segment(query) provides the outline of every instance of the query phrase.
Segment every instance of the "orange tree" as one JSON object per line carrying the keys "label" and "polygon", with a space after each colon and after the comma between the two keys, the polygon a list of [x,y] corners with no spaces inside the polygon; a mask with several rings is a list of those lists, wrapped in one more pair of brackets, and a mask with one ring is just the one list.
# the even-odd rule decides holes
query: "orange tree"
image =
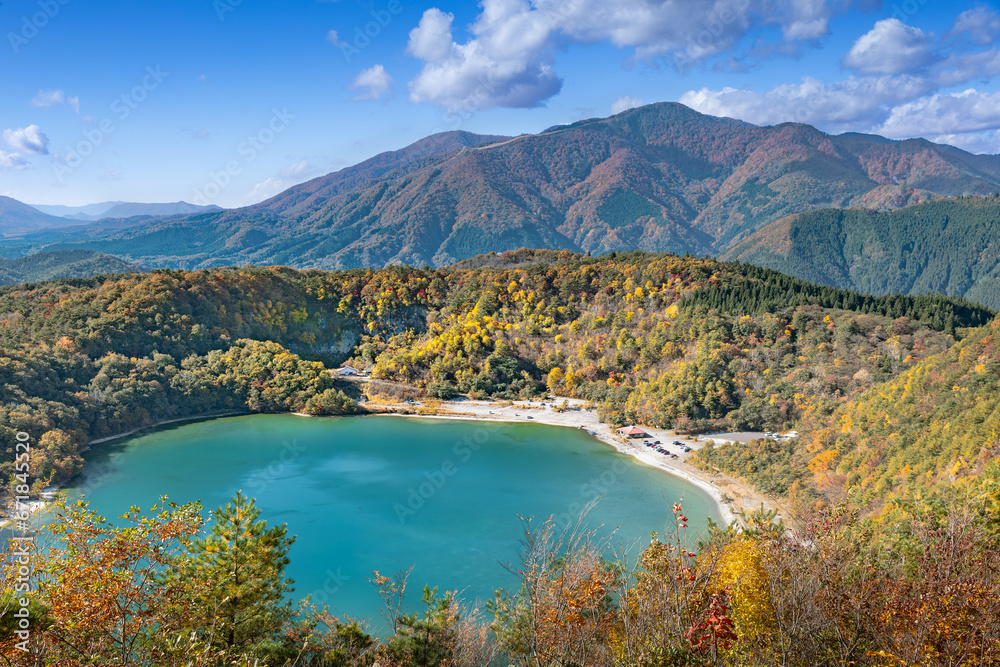
{"label": "orange tree", "polygon": [[513,663],[532,667],[555,664],[604,665],[609,659],[607,640],[616,618],[613,591],[620,571],[602,559],[603,548],[593,542],[593,535],[577,529],[558,534],[553,520],[546,521],[538,531],[530,530],[530,519],[524,519],[524,535],[520,566],[514,572],[521,581],[521,589],[515,592],[498,591],[490,609],[496,615],[493,628],[502,649]]}
{"label": "orange tree", "polygon": [[4,637],[1,651],[9,664],[62,666],[99,665],[137,666],[150,664],[160,644],[159,633],[179,625],[175,604],[183,590],[198,586],[199,582],[164,582],[156,577],[158,570],[201,529],[202,521],[198,504],[178,505],[164,501],[151,509],[152,515],[143,517],[135,506],[121,516],[122,525],[113,525],[90,509],[86,502],[56,504],[54,519],[43,528],[38,539],[45,543],[55,538],[35,554],[33,567],[37,581],[35,604],[49,616],[32,630],[29,654],[16,649],[9,635]]}

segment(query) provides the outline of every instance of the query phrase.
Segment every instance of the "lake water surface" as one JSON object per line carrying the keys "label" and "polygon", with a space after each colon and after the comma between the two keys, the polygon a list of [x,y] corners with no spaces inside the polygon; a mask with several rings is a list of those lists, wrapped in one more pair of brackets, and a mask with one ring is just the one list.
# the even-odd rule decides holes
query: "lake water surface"
{"label": "lake water surface", "polygon": [[223,504],[239,489],[255,499],[268,523],[285,523],[297,539],[290,552],[289,575],[295,579],[295,599],[312,593],[314,601],[328,603],[336,613],[371,619],[378,630],[380,602],[368,579],[373,568],[387,575],[413,565],[408,602],[416,610],[423,584],[464,592],[465,598],[488,598],[495,587],[515,587],[517,581],[500,564],[516,561],[522,529],[517,516],[534,517],[537,524],[552,516],[564,526],[594,497],[602,497],[585,522],[605,534],[616,529],[615,543],[647,545],[651,532],[672,529],[671,503],[682,499],[694,536],[706,527],[708,517],[721,520],[710,496],[672,475],[640,464],[580,430],[542,425],[388,417],[302,418],[291,415],[249,415],[165,427],[148,434],[101,446],[90,452],[84,477],[69,492],[85,494],[94,509],[111,519],[135,504],[147,510],[162,494],[179,503],[200,500],[207,511]]}

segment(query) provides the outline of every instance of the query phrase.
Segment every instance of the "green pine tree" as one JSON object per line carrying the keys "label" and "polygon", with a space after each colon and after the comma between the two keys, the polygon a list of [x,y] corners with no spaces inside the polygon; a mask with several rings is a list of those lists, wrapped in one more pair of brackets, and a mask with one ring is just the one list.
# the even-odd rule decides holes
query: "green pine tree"
{"label": "green pine tree", "polygon": [[191,599],[185,600],[194,628],[211,634],[203,639],[214,648],[230,655],[249,652],[258,653],[274,645],[284,624],[295,615],[290,602],[284,596],[293,590],[293,581],[283,575],[289,561],[287,554],[296,537],[288,537],[286,524],[271,527],[262,519],[254,500],[237,491],[232,500],[213,512],[214,522],[208,535],[191,543],[186,552],[175,560],[165,576],[200,584],[190,586]]}

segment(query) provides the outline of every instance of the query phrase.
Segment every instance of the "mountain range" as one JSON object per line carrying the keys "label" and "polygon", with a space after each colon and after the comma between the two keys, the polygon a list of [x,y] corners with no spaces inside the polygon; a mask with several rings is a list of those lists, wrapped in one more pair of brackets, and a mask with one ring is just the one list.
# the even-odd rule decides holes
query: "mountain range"
{"label": "mountain range", "polygon": [[291,188],[259,204],[242,208],[139,220],[117,219],[70,229],[45,229],[24,237],[25,251],[86,248],[150,266],[189,268],[239,264],[273,264],[330,269],[401,264],[442,266],[482,253],[532,247],[599,253],[631,249],[717,255],[764,262],[765,251],[745,254],[779,233],[771,226],[793,215],[825,208],[885,211],[947,197],[989,194],[1000,191],[1000,156],[978,155],[921,139],[894,141],[879,136],[851,133],[833,136],[804,124],[788,123],[767,127],[701,114],[677,103],[661,103],[630,110],[605,119],[591,119],[514,138],[457,131],[442,133]]}
{"label": "mountain range", "polygon": [[111,218],[125,218],[139,216],[151,216],[155,217],[198,213],[208,211],[222,211],[221,207],[214,205],[200,206],[181,201],[168,203],[143,203],[116,201],[105,202],[80,206],[46,205],[32,205],[32,207],[46,214],[77,221],[94,221]]}
{"label": "mountain range", "polygon": [[44,213],[33,207],[6,196],[0,196],[0,234],[7,235],[23,234],[41,229],[53,228],[73,224],[62,218]]}

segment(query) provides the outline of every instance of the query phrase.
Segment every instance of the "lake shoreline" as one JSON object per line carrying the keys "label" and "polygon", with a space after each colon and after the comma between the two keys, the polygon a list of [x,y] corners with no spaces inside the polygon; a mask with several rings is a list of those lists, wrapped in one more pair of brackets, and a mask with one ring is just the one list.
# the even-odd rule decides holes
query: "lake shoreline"
{"label": "lake shoreline", "polygon": [[[617,435],[614,428],[599,421],[596,412],[584,409],[585,401],[559,398],[548,403],[565,403],[570,408],[561,412],[536,401],[530,403],[521,401],[499,403],[489,401],[455,400],[435,402],[432,407],[420,407],[414,413],[414,407],[408,404],[373,402],[365,407],[376,410],[375,414],[388,414],[402,417],[506,422],[511,423],[537,423],[552,426],[583,429],[605,444],[645,465],[656,468],[676,477],[708,494],[715,504],[725,527],[737,521],[739,510],[759,507],[758,500],[768,506],[770,500],[731,479],[722,480],[719,476],[704,472],[684,461],[685,455],[681,452],[675,460],[649,450],[644,446]],[[645,429],[653,436],[665,441],[667,431]],[[749,502],[744,502],[735,508],[732,493]]]}
{"label": "lake shoreline", "polygon": [[[153,429],[170,424],[203,419],[214,419],[224,417],[245,415],[254,413],[247,411],[227,411],[229,412],[198,415],[168,419],[145,425],[124,432],[89,440],[77,451],[81,454],[89,450],[92,445],[103,444],[131,436],[146,430]],[[67,484],[73,481],[77,476],[73,478],[50,486],[41,492],[39,499],[27,503],[29,517],[48,508],[52,497]],[[0,519],[0,528],[5,527],[11,523],[12,518]]]}
{"label": "lake shoreline", "polygon": [[148,425],[144,425],[127,431],[95,439],[89,440],[80,451],[81,453],[87,450],[92,445],[105,443],[131,436],[144,430],[157,428],[169,424],[202,419],[213,419],[222,417],[255,414],[246,410],[235,410],[220,413],[216,413],[174,418],[160,421]]}
{"label": "lake shoreline", "polygon": [[[492,421],[512,423],[532,423],[583,429],[603,443],[645,465],[656,468],[676,477],[708,494],[715,504],[724,524],[728,526],[737,521],[739,511],[761,507],[776,509],[788,520],[788,512],[777,504],[774,499],[763,496],[750,487],[722,474],[713,474],[696,468],[685,461],[686,455],[680,452],[677,459],[668,458],[617,434],[612,427],[599,421],[596,412],[584,408],[584,400],[558,398],[558,403],[567,405],[568,409],[558,411],[551,406],[543,407],[542,403],[521,401],[507,402],[460,400],[434,401],[431,406],[418,406],[402,403],[371,402],[364,406],[369,412],[351,416],[384,415],[438,419]],[[221,413],[197,415],[164,420],[120,433],[90,440],[81,450],[81,454],[93,445],[103,444],[135,435],[140,432],[175,423],[256,414],[248,411],[230,411]],[[697,448],[699,442],[662,430],[645,428],[650,435],[664,442],[676,437]],[[47,488],[44,497],[31,513],[45,509],[48,500],[61,486]],[[303,417],[312,417],[306,413],[283,413]],[[0,526],[6,525],[7,521],[0,521]]]}

